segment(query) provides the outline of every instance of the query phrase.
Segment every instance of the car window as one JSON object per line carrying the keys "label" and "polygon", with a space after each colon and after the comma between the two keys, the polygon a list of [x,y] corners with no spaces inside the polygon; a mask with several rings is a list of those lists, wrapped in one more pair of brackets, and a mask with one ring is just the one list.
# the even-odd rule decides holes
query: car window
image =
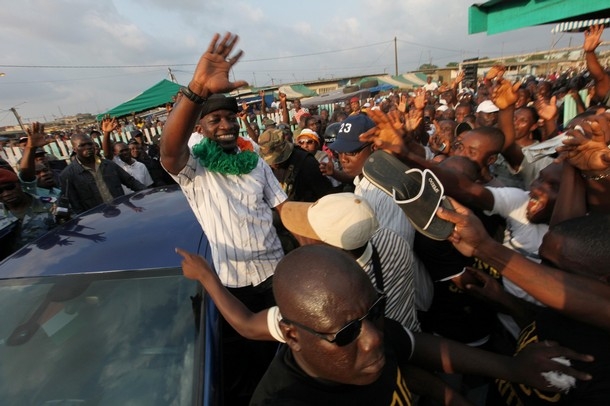
{"label": "car window", "polygon": [[198,335],[191,297],[195,297],[199,289],[198,284],[183,277],[179,269],[161,271],[143,271],[80,276],[69,276],[23,280],[0,281],[0,307],[4,309],[0,331],[0,396],[3,404],[20,405],[123,405],[131,404],[154,405],[177,405],[192,404],[195,351]]}

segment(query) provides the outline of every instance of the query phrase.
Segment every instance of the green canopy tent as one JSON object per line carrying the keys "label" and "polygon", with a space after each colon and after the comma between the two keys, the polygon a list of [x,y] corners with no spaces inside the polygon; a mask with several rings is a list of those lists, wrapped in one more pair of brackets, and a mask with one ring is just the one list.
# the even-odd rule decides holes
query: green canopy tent
{"label": "green canopy tent", "polygon": [[483,32],[494,34],[531,26],[563,22],[575,19],[595,19],[608,17],[608,13],[610,9],[608,0],[491,0],[484,3],[472,5],[469,9],[468,33],[473,34]]}
{"label": "green canopy tent", "polygon": [[105,115],[109,115],[112,117],[120,117],[149,110],[158,107],[163,106],[167,103],[172,101],[172,99],[178,92],[182,85],[164,79],[132,99],[121,104],[108,111],[97,116],[97,120],[101,120]]}

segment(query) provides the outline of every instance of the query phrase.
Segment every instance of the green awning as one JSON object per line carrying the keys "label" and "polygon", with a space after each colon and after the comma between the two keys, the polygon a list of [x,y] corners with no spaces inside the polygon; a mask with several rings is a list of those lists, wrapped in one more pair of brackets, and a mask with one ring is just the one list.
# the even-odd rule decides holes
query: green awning
{"label": "green awning", "polygon": [[119,105],[108,111],[97,116],[97,120],[100,120],[107,114],[113,117],[121,117],[129,115],[133,113],[137,113],[153,109],[157,107],[163,106],[167,103],[172,101],[172,99],[178,92],[182,85],[164,79],[135,97]]}
{"label": "green awning", "polygon": [[492,0],[481,4],[473,4],[469,9],[469,16],[468,33],[473,34],[483,32],[494,34],[531,26],[563,22],[575,19],[592,19],[609,17],[610,9],[609,0]]}

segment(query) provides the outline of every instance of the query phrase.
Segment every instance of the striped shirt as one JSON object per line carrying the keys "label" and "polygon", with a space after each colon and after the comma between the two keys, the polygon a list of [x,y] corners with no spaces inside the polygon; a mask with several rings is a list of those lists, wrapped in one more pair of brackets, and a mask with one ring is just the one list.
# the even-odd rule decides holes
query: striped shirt
{"label": "striped shirt", "polygon": [[[395,202],[392,197],[387,194],[377,187],[364,177],[361,178],[357,177],[354,180],[355,189],[354,194],[365,198],[369,203],[373,209],[378,220],[380,228],[386,228],[395,232],[406,240],[412,250],[414,242],[415,231],[404,212]],[[426,310],[430,307],[433,297],[433,284],[428,272],[423,264],[415,255],[413,263],[415,278],[416,306],[418,310]]]}
{"label": "striped shirt", "polygon": [[412,248],[414,242],[415,230],[400,207],[394,202],[393,198],[377,187],[364,177],[361,178],[357,177],[354,180],[355,189],[354,194],[365,198],[372,208],[377,218],[381,228],[387,228],[394,231],[404,238]]}
{"label": "striped shirt", "polygon": [[411,331],[420,331],[420,326],[417,317],[415,305],[414,266],[414,258],[412,249],[402,237],[392,230],[380,228],[372,237],[364,253],[357,261],[376,285],[375,275],[373,265],[371,243],[378,252],[384,289],[387,296],[386,317],[396,320]]}
{"label": "striped shirt", "polygon": [[186,165],[177,176],[171,175],[179,184],[209,241],[215,269],[224,285],[230,287],[256,286],[272,276],[277,264],[284,254],[276,231],[272,224],[272,208],[282,203],[287,197],[267,164],[259,158],[258,164],[249,174],[239,175],[226,175],[208,171],[191,155]]}

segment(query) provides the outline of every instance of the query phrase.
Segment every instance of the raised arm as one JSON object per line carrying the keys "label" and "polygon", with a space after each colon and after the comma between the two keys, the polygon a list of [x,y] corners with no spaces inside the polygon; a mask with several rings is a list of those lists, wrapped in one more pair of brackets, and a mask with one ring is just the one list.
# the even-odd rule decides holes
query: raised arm
{"label": "raised arm", "polygon": [[183,96],[174,106],[164,126],[160,144],[161,160],[163,165],[167,171],[173,174],[178,174],[186,164],[189,157],[188,140],[201,112],[206,99],[213,94],[220,93],[227,93],[239,87],[247,85],[244,80],[229,82],[229,71],[244,53],[239,51],[231,57],[230,55],[238,39],[237,35],[227,33],[221,38],[219,34],[215,34],[207,49],[200,59],[188,87],[182,90]]}
{"label": "raised arm", "polygon": [[261,96],[261,110],[260,110],[263,117],[265,117],[267,113],[266,109],[265,94],[264,90],[262,90],[259,93],[260,98]]}
{"label": "raised arm", "polygon": [[245,305],[228,291],[203,257],[176,247],[176,252],[183,257],[182,266],[185,277],[199,281],[210,296],[223,316],[227,321],[239,334],[248,339],[273,341],[274,339],[269,331],[267,323],[267,317],[268,309],[255,313],[251,312]]}
{"label": "raised arm", "polygon": [[505,247],[491,238],[485,231],[481,222],[471,211],[453,200],[455,211],[439,209],[437,215],[441,218],[452,222],[456,224],[454,231],[449,239],[463,255],[477,257],[497,269],[504,276],[519,286],[536,299],[551,308],[559,311],[575,319],[580,320],[599,327],[610,332],[610,286],[597,280],[567,272],[530,261],[517,252]]}
{"label": "raised arm", "polygon": [[105,159],[113,160],[114,152],[112,140],[110,140],[110,134],[120,126],[115,118],[106,117],[102,119],[101,128],[103,137],[102,140],[102,149]]}
{"label": "raised arm", "polygon": [[603,101],[610,91],[610,77],[608,76],[599,62],[595,53],[596,48],[601,44],[601,36],[603,32],[603,25],[594,25],[585,31],[585,38],[583,46],[587,68],[590,73],[593,77],[595,82],[595,87],[596,97]]}
{"label": "raised arm", "polygon": [[248,118],[247,105],[246,103],[242,103],[242,109],[239,113],[238,111],[238,116],[242,121],[245,125],[248,136],[256,143],[258,143],[258,137],[256,133],[252,127],[251,126]]}
{"label": "raised arm", "polygon": [[38,147],[42,147],[48,144],[44,130],[44,124],[34,122],[31,126],[26,128],[28,139],[27,143],[24,149],[22,158],[20,164],[20,169],[19,176],[21,181],[26,182],[33,182],[36,180],[35,163],[35,152]]}
{"label": "raised arm", "polygon": [[279,92],[279,97],[281,110],[282,118],[282,122],[287,124],[290,125],[289,110],[288,112],[287,103],[287,98],[285,93]]}

